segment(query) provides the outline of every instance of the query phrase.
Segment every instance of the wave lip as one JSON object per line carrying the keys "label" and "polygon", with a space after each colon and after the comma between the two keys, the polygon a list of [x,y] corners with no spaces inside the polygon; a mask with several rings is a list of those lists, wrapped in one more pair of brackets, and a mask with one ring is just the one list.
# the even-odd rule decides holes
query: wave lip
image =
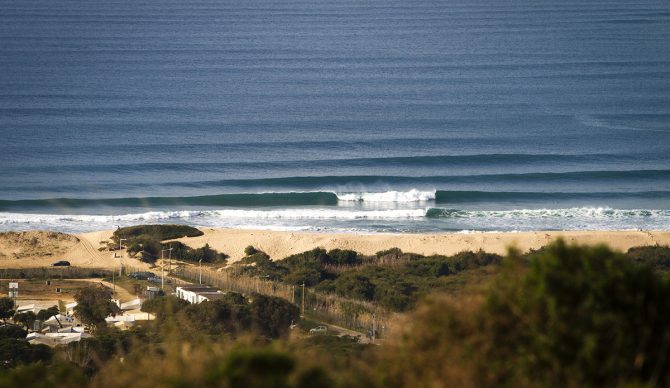
{"label": "wave lip", "polygon": [[436,190],[428,191],[422,191],[414,189],[407,191],[368,192],[354,193],[336,193],[338,200],[344,202],[395,202],[399,203],[416,202],[421,202],[434,201],[436,198]]}

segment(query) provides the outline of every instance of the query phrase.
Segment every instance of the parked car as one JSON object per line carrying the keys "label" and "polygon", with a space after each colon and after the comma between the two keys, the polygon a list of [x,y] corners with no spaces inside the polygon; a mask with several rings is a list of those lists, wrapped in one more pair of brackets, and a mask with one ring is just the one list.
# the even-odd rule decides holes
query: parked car
{"label": "parked car", "polygon": [[327,328],[327,327],[322,325],[311,329],[309,331],[310,334],[326,334],[328,329]]}
{"label": "parked car", "polygon": [[[145,280],[154,283],[161,283],[162,281],[160,277],[151,277]],[[171,281],[169,278],[165,278],[164,281],[164,283],[171,283]]]}
{"label": "parked car", "polygon": [[157,277],[154,273],[146,271],[140,271],[136,272],[133,272],[128,275],[131,278],[139,280],[147,280],[150,278]]}
{"label": "parked car", "polygon": [[55,262],[50,265],[52,266],[70,266],[70,262],[65,260],[61,260],[56,262]]}

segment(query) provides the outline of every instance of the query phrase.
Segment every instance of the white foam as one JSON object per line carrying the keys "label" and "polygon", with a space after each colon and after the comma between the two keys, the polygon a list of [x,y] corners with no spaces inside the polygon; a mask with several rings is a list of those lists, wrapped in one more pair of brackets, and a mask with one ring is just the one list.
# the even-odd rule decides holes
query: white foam
{"label": "white foam", "polygon": [[339,201],[348,202],[419,202],[434,201],[436,196],[436,190],[428,191],[422,191],[415,189],[407,191],[368,192],[354,193],[336,193]]}
{"label": "white foam", "polygon": [[645,209],[615,209],[607,207],[580,207],[576,208],[548,209],[529,209],[495,210],[463,211],[454,211],[448,216],[459,218],[480,218],[484,217],[495,218],[570,218],[595,219],[618,219],[643,218],[670,217],[670,210],[655,209],[651,210]]}
{"label": "white foam", "polygon": [[303,209],[261,210],[243,210],[233,209],[190,211],[162,211],[117,215],[66,215],[44,214],[0,213],[0,225],[17,224],[52,224],[61,222],[86,224],[90,223],[97,224],[104,224],[116,222],[145,222],[171,220],[185,220],[201,218],[214,218],[248,220],[267,220],[338,219],[346,220],[367,219],[397,219],[420,218],[425,216],[426,209],[376,210],[360,210],[354,211],[319,208]]}
{"label": "white foam", "polygon": [[157,211],[116,215],[74,215],[7,213],[0,213],[0,230],[18,230],[45,229],[72,232],[112,229],[118,226],[158,223],[181,223],[201,226],[280,230],[328,230],[332,229],[378,231],[390,230],[413,231],[427,227],[433,231],[442,229],[463,228],[462,233],[471,233],[476,230],[530,230],[551,228],[556,229],[647,229],[668,230],[670,226],[670,210],[616,209],[605,207],[588,207],[553,209],[469,210],[421,208],[403,209],[363,209],[347,207],[323,207],[325,208],[249,209],[190,210],[186,211]]}

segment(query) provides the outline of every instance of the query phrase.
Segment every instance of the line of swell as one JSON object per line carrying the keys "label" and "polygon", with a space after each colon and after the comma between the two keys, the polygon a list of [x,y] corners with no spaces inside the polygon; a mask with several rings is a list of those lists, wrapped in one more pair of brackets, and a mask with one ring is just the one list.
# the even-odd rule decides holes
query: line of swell
{"label": "line of swell", "polygon": [[[195,181],[167,181],[151,184],[152,188],[160,189],[167,188],[186,188],[191,189],[214,188],[230,188],[225,191],[299,191],[304,192],[325,191],[338,191],[342,190],[353,191],[373,190],[378,187],[398,186],[405,188],[409,186],[422,187],[449,186],[456,184],[472,184],[477,185],[498,183],[503,184],[533,184],[551,182],[605,182],[639,180],[658,182],[658,189],[667,188],[670,181],[670,169],[652,169],[654,170],[586,171],[562,172],[465,175],[397,176],[373,175],[313,176],[298,176],[271,178],[234,179]],[[55,185],[41,186],[29,186],[32,191],[41,191],[81,192],[82,185]],[[114,185],[118,189],[147,189],[147,182],[140,183],[121,183]],[[108,184],[96,184],[86,185],[85,190],[109,190]],[[24,190],[25,186],[3,186],[3,190]]]}
{"label": "line of swell", "polygon": [[[313,176],[247,179],[214,180],[195,182],[189,182],[188,185],[199,187],[293,187],[300,189],[309,190],[314,187],[335,187],[339,185],[358,184],[386,184],[390,183],[419,184],[442,184],[492,182],[537,182],[571,180],[604,180],[627,179],[670,179],[670,169],[660,170],[582,171],[553,173],[486,174],[474,175],[459,175],[421,176],[417,177],[401,176],[368,175],[350,176]],[[161,185],[170,186],[179,185],[178,181]]]}
{"label": "line of swell", "polygon": [[439,204],[490,202],[539,201],[555,200],[620,199],[634,198],[651,199],[670,199],[670,191],[610,192],[521,192],[501,191],[497,192],[479,191],[461,191],[421,190],[414,189],[406,191],[365,192],[342,192],[338,193],[325,191],[309,192],[248,193],[177,197],[148,197],[91,199],[79,198],[61,198],[22,200],[0,200],[0,211],[15,211],[25,209],[72,209],[102,207],[117,208],[131,208],[135,207],[152,208],[175,208],[193,206],[252,207],[335,206],[342,202],[361,202],[365,203],[382,202],[433,202]]}
{"label": "line of swell", "polygon": [[337,205],[338,201],[337,194],[330,192],[288,192],[284,193],[232,194],[184,197],[148,197],[92,199],[68,198],[60,198],[29,200],[0,200],[0,210],[7,210],[21,208],[47,208],[72,209],[90,207],[144,207],[151,208],[176,206],[220,206],[239,207],[262,206],[320,206]]}
{"label": "line of swell", "polygon": [[228,170],[234,168],[273,168],[302,167],[306,166],[317,167],[367,167],[377,165],[423,166],[460,165],[484,165],[505,163],[509,165],[520,164],[525,165],[531,163],[560,163],[564,162],[581,163],[615,161],[613,162],[651,160],[663,160],[667,155],[655,154],[610,154],[605,153],[596,155],[570,154],[478,154],[456,155],[413,156],[362,158],[303,160],[290,160],[259,162],[188,162],[184,163],[176,162],[154,163],[111,163],[94,165],[88,164],[79,164],[52,166],[19,166],[15,169],[27,173],[51,171],[68,172],[95,171],[172,171],[176,170],[201,171],[205,169],[209,171]]}

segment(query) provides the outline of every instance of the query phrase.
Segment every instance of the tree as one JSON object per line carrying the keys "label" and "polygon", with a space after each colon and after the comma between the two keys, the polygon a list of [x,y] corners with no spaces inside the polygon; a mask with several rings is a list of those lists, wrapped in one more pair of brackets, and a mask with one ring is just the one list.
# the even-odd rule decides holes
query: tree
{"label": "tree", "polygon": [[146,300],[142,304],[141,311],[146,312],[153,313],[158,321],[162,321],[173,316],[178,312],[189,305],[189,302],[172,295],[168,295]]}
{"label": "tree", "polygon": [[13,300],[13,299],[7,297],[4,297],[0,298],[0,317],[5,323],[7,318],[11,318],[14,314],[14,310],[15,304]]}
{"label": "tree", "polygon": [[36,319],[40,320],[41,321],[45,321],[54,316],[58,314],[59,314],[59,309],[57,306],[53,306],[45,310],[44,309],[39,311],[36,317]]}
{"label": "tree", "polygon": [[296,306],[281,298],[262,295],[258,294],[254,294],[252,298],[251,306],[251,311],[253,322],[253,328],[260,334],[272,338],[278,338],[287,334],[289,330],[291,323],[299,320],[300,314],[299,310]]}
{"label": "tree", "polygon": [[30,330],[30,328],[33,324],[36,319],[36,314],[32,311],[29,311],[25,312],[20,312],[15,314],[13,318],[14,322],[19,323],[26,327],[26,330]]}
{"label": "tree", "polygon": [[181,327],[186,331],[192,331],[200,334],[204,333],[212,335],[218,335],[226,333],[234,335],[240,332],[247,330],[251,327],[250,309],[245,298],[240,294],[229,292],[221,299],[190,305],[182,309],[177,316],[177,320]]}
{"label": "tree", "polygon": [[77,305],[74,309],[75,316],[83,323],[91,327],[95,330],[105,326],[105,320],[108,316],[118,314],[120,311],[119,307],[111,300],[112,291],[105,287],[90,286],[79,289],[75,295]]}

